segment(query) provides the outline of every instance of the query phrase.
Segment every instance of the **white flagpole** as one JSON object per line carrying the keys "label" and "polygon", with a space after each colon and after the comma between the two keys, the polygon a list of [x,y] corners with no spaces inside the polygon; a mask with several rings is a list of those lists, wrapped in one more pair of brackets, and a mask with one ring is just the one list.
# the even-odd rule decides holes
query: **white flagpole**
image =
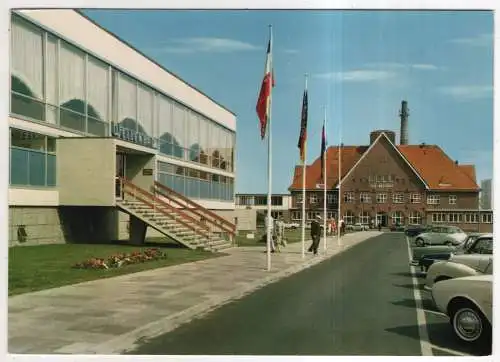
{"label": "white flagpole", "polygon": [[[323,156],[323,176],[324,196],[323,200],[324,216],[323,226],[324,226],[323,232],[324,244],[324,248],[325,254],[327,249],[327,183],[327,176],[326,172],[327,166],[326,168],[327,158],[326,160],[328,146],[327,148],[326,117],[326,105],[324,111],[324,116],[323,127],[325,134],[325,148]],[[323,137],[321,141],[323,143]]]}
{"label": "white flagpole", "polygon": [[[305,220],[306,214],[305,210],[306,198],[306,171],[307,151],[307,135],[304,144],[304,155],[302,175],[302,231],[301,235],[302,247],[302,258],[305,258]],[[307,73],[305,76],[305,91],[307,91]]]}
{"label": "white flagpole", "polygon": [[[267,207],[267,270],[270,271],[271,269],[271,246],[272,234],[271,211],[272,181],[272,129],[271,125],[272,95],[272,78],[270,81],[269,110],[268,121],[267,125],[268,131],[268,184]],[[270,67],[271,77],[273,77],[273,67],[272,50],[273,46],[272,39],[272,25],[269,25],[270,53]]]}
{"label": "white flagpole", "polygon": [[341,148],[342,140],[342,124],[340,124],[339,131],[339,136],[338,157],[338,217],[337,230],[338,228],[337,239],[338,245],[340,245],[341,244],[340,239],[340,220],[342,219],[341,212],[341,202],[342,198],[341,187],[341,169],[342,171],[341,164],[341,154],[342,146]]}

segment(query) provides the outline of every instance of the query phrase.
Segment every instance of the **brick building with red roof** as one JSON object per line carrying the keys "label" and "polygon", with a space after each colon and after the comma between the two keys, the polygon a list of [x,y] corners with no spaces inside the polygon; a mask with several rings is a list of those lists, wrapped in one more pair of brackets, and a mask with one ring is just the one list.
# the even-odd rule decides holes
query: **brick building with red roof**
{"label": "brick building with red roof", "polygon": [[[330,146],[326,152],[327,175],[327,208],[329,217],[337,218],[339,190],[339,151],[341,167],[340,194],[342,198],[340,204],[340,213],[347,224],[361,223],[388,226],[399,224],[437,224],[456,225],[467,231],[492,232],[492,210],[479,210],[479,195],[480,189],[476,181],[474,165],[463,165],[451,159],[438,145],[421,145],[395,144],[395,132],[386,130],[371,131],[369,146]],[[323,180],[321,176],[321,161],[319,156],[312,164],[306,166],[306,221],[314,218],[316,214],[323,212]],[[296,165],[290,190],[292,197],[291,220],[301,220],[302,196],[302,167]]]}

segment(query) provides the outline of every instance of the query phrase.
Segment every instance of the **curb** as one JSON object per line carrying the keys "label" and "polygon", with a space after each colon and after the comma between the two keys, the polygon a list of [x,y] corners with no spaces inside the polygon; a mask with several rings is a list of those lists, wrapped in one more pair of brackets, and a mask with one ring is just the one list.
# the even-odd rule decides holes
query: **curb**
{"label": "curb", "polygon": [[212,298],[209,302],[204,302],[193,306],[187,309],[152,322],[97,345],[84,344],[80,342],[65,346],[55,351],[54,353],[103,354],[123,354],[134,350],[148,340],[169,332],[195,319],[200,318],[213,311],[231,302],[239,299],[259,289],[279,280],[309,268],[337,255],[352,247],[377,235],[374,235],[362,240],[356,241],[349,245],[340,245],[332,254],[320,255],[302,263],[295,265],[242,287],[234,292]]}

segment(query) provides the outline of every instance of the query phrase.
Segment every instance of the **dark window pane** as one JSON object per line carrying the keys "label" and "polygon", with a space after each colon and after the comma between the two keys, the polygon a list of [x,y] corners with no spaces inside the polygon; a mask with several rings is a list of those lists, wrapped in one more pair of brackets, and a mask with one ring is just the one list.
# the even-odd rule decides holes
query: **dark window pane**
{"label": "dark window pane", "polygon": [[45,177],[46,175],[46,154],[34,151],[31,151],[29,157],[29,184],[33,186],[46,186],[46,181]]}
{"label": "dark window pane", "polygon": [[67,110],[61,108],[60,111],[60,125],[67,128],[85,132],[85,119],[84,115],[80,114]]}
{"label": "dark window pane", "polygon": [[102,136],[106,136],[106,134],[107,124],[97,119],[91,118],[89,117],[87,121],[88,123],[88,128],[87,132],[93,135]]}
{"label": "dark window pane", "polygon": [[47,186],[56,186],[56,157],[57,156],[48,154],[47,157]]}
{"label": "dark window pane", "polygon": [[46,136],[40,134],[22,130],[18,129],[11,129],[11,146],[41,151],[44,151],[46,147],[45,142]]}
{"label": "dark window pane", "polygon": [[22,116],[41,121],[45,121],[45,108],[44,104],[38,101],[24,97],[24,96],[11,93],[11,113],[13,114]]}
{"label": "dark window pane", "polygon": [[28,157],[29,151],[15,148],[11,148],[10,171],[10,181],[11,185],[28,185],[29,181],[28,168]]}
{"label": "dark window pane", "polygon": [[173,153],[173,145],[170,143],[160,139],[159,142],[159,149],[160,153],[162,153],[166,155],[172,155]]}

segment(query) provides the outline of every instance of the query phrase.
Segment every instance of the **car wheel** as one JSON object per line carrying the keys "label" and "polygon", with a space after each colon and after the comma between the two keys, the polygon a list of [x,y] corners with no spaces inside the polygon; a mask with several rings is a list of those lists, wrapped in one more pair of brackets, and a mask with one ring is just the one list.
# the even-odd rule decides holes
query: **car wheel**
{"label": "car wheel", "polygon": [[450,322],[457,337],[462,341],[473,344],[479,344],[488,343],[491,333],[491,325],[478,308],[470,302],[462,301],[452,307],[450,311]]}
{"label": "car wheel", "polygon": [[424,243],[423,239],[419,238],[418,237],[415,241],[416,246],[423,246],[424,244]]}

